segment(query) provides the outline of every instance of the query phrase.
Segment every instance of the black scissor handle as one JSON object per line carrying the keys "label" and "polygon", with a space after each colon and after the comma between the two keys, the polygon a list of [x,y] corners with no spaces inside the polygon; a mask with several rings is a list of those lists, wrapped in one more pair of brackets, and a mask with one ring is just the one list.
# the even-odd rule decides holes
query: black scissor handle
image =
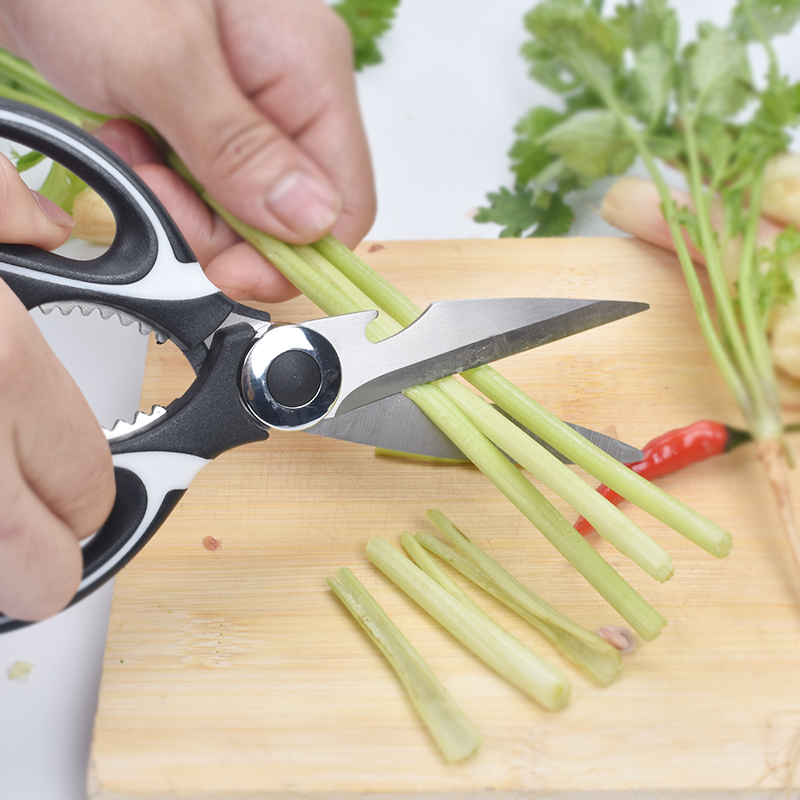
{"label": "black scissor handle", "polygon": [[[223,295],[209,282],[171,218],[154,195],[129,166],[89,134],[55,116],[23,104],[0,100],[0,137],[25,145],[64,165],[99,193],[113,211],[118,231],[110,248],[95,259],[80,261],[32,247],[0,243],[0,276],[29,309],[46,303],[80,301],[122,310],[165,334],[184,351],[199,376],[186,394],[168,406],[163,422],[110,440],[118,492],[112,512],[102,528],[83,546],[84,575],[72,605],[113,577],[151,538],[181,498],[196,473],[216,455],[239,444],[266,439],[268,433],[243,406],[236,388],[238,367],[259,325],[270,320],[266,313],[243,307]],[[29,624],[0,615],[0,634]],[[217,329],[233,312],[250,321]]]}
{"label": "black scissor handle", "polygon": [[0,244],[0,275],[29,309],[50,302],[84,301],[125,311],[165,334],[184,351],[190,351],[202,343],[237,306],[208,281],[176,225],[147,186],[129,166],[93,136],[74,125],[44,111],[17,102],[0,100],[0,137],[27,146],[62,164],[94,189],[110,207],[116,221],[117,235],[108,250],[91,260],[78,260],[29,246]]}
{"label": "black scissor handle", "polygon": [[[119,572],[152,538],[178,503],[197,473],[218,455],[239,445],[265,440],[270,433],[245,406],[238,391],[239,367],[256,334],[251,324],[244,322],[222,329],[215,334],[207,359],[187,392],[141,424],[133,423],[131,433],[112,434],[110,442],[115,471],[116,495],[112,512],[104,524],[82,547],[83,571],[80,586],[70,605],[74,604],[90,594]],[[0,615],[0,634],[25,626],[29,623]]]}

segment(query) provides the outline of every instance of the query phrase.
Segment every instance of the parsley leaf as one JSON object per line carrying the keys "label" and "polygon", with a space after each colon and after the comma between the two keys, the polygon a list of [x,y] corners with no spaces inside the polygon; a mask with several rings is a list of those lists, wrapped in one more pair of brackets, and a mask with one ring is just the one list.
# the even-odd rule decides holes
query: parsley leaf
{"label": "parsley leaf", "polygon": [[348,25],[353,41],[355,70],[360,71],[366,66],[379,64],[384,60],[376,41],[390,29],[400,0],[341,0],[331,6]]}
{"label": "parsley leaf", "polygon": [[752,78],[744,43],[729,31],[721,29],[709,23],[702,23],[698,28],[699,39],[686,49],[684,61],[690,78],[691,98],[705,114],[725,117],[733,115],[743,107],[751,92]]}
{"label": "parsley leaf", "polygon": [[584,110],[571,116],[545,133],[540,140],[548,152],[560,156],[566,165],[580,175],[590,179],[597,179],[613,174],[620,174],[631,166],[635,157],[634,147],[614,114],[606,110]]}
{"label": "parsley leaf", "polygon": [[564,120],[566,115],[547,108],[536,108],[524,117],[515,128],[518,137],[508,154],[512,162],[511,166],[518,184],[525,185],[535,180],[556,160],[556,156],[549,151],[540,139],[560,122]]}
{"label": "parsley leaf", "polygon": [[564,235],[569,231],[574,219],[573,211],[558,193],[540,192],[535,194],[533,190],[517,186],[514,191],[502,187],[498,192],[487,194],[490,206],[479,209],[475,222],[485,223],[490,222],[504,226],[499,235],[503,238],[527,236],[532,237],[553,236]]}
{"label": "parsley leaf", "polygon": [[746,41],[759,41],[765,38],[770,39],[781,34],[788,33],[800,20],[800,0],[750,0],[750,2],[737,5],[732,14],[731,28]]}

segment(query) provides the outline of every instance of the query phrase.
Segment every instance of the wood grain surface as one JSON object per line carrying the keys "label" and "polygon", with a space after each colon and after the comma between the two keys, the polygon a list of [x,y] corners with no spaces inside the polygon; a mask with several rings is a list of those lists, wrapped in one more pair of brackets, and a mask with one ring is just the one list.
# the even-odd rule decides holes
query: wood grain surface
{"label": "wood grain surface", "polygon": [[[425,528],[424,510],[438,506],[494,557],[554,606],[591,629],[622,621],[528,522],[474,469],[375,457],[371,448],[276,431],[267,442],[225,454],[201,473],[161,532],[117,578],[93,748],[92,789],[100,799],[350,797],[379,792],[381,797],[512,798],[576,797],[782,797],[800,741],[800,596],[764,478],[749,447],[662,480],[660,485],[731,531],[735,547],[728,559],[716,560],[636,509],[630,515],[674,555],[675,577],[658,585],[600,540],[592,540],[609,561],[670,620],[662,636],[626,657],[623,679],[604,690],[589,684],[537,633],[487,595],[473,594],[492,615],[573,677],[573,700],[564,712],[547,713],[484,666],[371,567],[362,552],[368,538],[379,533],[397,544],[401,531]],[[565,296],[647,301],[650,311],[506,360],[498,368],[563,419],[608,432],[639,445],[668,429],[705,417],[741,424],[701,340],[675,258],[632,240],[569,239],[565,240],[402,242],[366,243],[360,251],[380,272],[419,303],[456,297]],[[390,668],[326,586],[324,578],[345,564],[353,569],[425,657],[486,738],[477,756],[460,765],[447,765],[439,755]],[[151,346],[142,406],[168,401],[186,389],[191,377],[174,348]],[[297,321],[319,315],[307,300],[300,298],[272,311],[276,320]],[[215,552],[203,546],[208,535],[223,543]]]}

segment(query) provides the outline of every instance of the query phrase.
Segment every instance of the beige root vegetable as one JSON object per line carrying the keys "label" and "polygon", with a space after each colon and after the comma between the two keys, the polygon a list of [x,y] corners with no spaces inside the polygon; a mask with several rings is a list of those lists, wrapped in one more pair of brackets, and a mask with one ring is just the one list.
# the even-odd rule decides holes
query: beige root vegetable
{"label": "beige root vegetable", "polygon": [[74,237],[100,244],[110,245],[114,238],[116,229],[115,221],[112,212],[103,199],[92,188],[87,188],[78,194],[75,198],[71,214],[76,223],[73,232]]}
{"label": "beige root vegetable", "polygon": [[[773,158],[767,166],[762,201],[762,213],[779,224],[800,227],[800,155],[787,152]],[[770,321],[771,347],[776,366],[800,383],[800,258],[795,256],[788,262],[787,269],[795,287],[795,298],[788,303],[775,308]]]}
{"label": "beige root vegetable", "polygon": [[763,215],[782,224],[800,227],[800,155],[787,152],[774,157],[767,165],[761,206]]}
{"label": "beige root vegetable", "polygon": [[[645,241],[674,252],[675,246],[667,224],[661,211],[661,204],[657,189],[651,181],[634,177],[623,177],[614,183],[605,196],[601,206],[601,215],[610,224]],[[735,239],[730,241],[723,256],[726,275],[732,287],[738,275],[741,247],[741,240]],[[780,232],[781,226],[762,218],[757,236],[759,244],[767,245]],[[686,192],[673,188],[670,192],[679,207],[692,207],[690,195]],[[703,264],[703,256],[686,238],[692,261]],[[717,204],[711,208],[712,220],[716,226],[721,222],[722,208]]]}
{"label": "beige root vegetable", "polygon": [[[613,185],[603,200],[600,213],[609,224],[652,244],[674,251],[674,244],[662,214],[657,190],[649,180],[625,176]],[[800,406],[800,290],[795,299],[786,304],[776,306],[770,319],[770,346],[774,362],[779,371],[780,390],[784,403]],[[800,224],[800,157],[790,153],[770,162],[764,196],[772,198],[770,204],[763,203],[772,219],[762,219],[758,233],[759,245],[769,245],[783,227],[775,222]],[[737,276],[742,242],[736,238],[729,243],[723,255],[725,271],[732,288]],[[787,268],[796,287],[800,287],[800,258],[792,257]],[[687,193],[674,189],[670,192],[680,206],[691,206],[691,201]],[[692,260],[703,264],[702,254],[689,244]],[[788,202],[792,196],[798,204],[793,209]],[[714,217],[719,218],[720,211],[718,207],[714,212]]]}
{"label": "beige root vegetable", "polygon": [[[777,309],[773,314],[770,327],[771,339],[771,349],[774,361],[777,367],[796,381],[800,382],[800,298],[796,298],[788,304]],[[795,285],[800,287],[800,264],[794,269],[789,270]]]}

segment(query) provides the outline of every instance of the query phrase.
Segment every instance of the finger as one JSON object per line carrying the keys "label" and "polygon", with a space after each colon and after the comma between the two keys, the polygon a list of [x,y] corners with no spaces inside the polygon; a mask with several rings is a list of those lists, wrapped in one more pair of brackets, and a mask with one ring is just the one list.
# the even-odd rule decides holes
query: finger
{"label": "finger", "polygon": [[[310,154],[336,187],[342,200],[341,210],[332,230],[333,234],[347,246],[353,248],[367,235],[375,220],[377,205],[372,164],[355,94],[342,90],[338,101],[327,106],[322,114],[310,125],[300,132],[295,141],[304,151]],[[271,113],[272,103],[264,102],[263,107],[267,113]]]}
{"label": "finger", "polygon": [[156,164],[142,164],[136,171],[148,183],[172,216],[212,283],[235,300],[252,300],[268,303],[281,302],[299,294],[298,290],[266,259],[250,246],[242,242],[240,238],[218,215],[214,214],[182,179],[167,167]]}
{"label": "finger", "polygon": [[128,164],[132,166],[150,163],[154,164],[163,163],[163,158],[157,146],[151,137],[141,126],[130,120],[124,119],[112,119],[102,124],[93,134]]}
{"label": "finger", "polygon": [[[251,103],[234,80],[219,45],[213,19],[205,19],[198,16],[192,21],[196,29],[172,38],[169,48],[162,48],[154,56],[135,66],[139,72],[134,86],[128,79],[122,104],[155,126],[170,143],[199,181],[230,211],[248,224],[293,243],[313,241],[331,230],[342,204],[338,194],[320,168]],[[197,59],[197,41],[203,42],[203,58]],[[175,29],[186,28],[186,19],[176,20]]]}
{"label": "finger", "polygon": [[30,190],[16,169],[7,158],[0,156],[0,241],[7,243],[29,244],[45,249],[51,250],[63,244],[69,237],[75,223],[69,215],[49,199]]}
{"label": "finger", "polygon": [[46,341],[26,310],[5,284],[0,284],[0,407],[3,411],[0,430],[11,430],[19,472],[31,491],[71,531],[74,538],[85,538],[98,529],[110,513],[115,493],[113,470],[109,448],[100,426],[75,382],[47,345]]}
{"label": "finger", "polygon": [[[290,137],[322,170],[339,192],[343,205],[332,232],[347,245],[353,247],[365,236],[374,222],[376,207],[375,187],[370,154],[359,105],[352,61],[352,41],[348,29],[336,12],[314,0],[293,3],[261,2],[260,7],[268,6],[270,11],[257,15],[253,9],[260,4],[255,0],[220,5],[220,26],[225,35],[224,48],[235,80],[260,111]],[[241,47],[242,42],[257,42],[270,40],[270,47]],[[268,23],[271,30],[284,34],[270,36],[265,28]],[[262,29],[253,23],[264,20]]]}
{"label": "finger", "polygon": [[42,619],[56,613],[68,604],[77,590],[81,578],[82,562],[80,547],[70,528],[43,503],[22,478],[12,457],[13,449],[4,447],[0,455],[0,502],[3,512],[0,522],[0,611],[13,618],[30,621]]}
{"label": "finger", "polygon": [[248,245],[244,245],[238,235],[198,197],[194,190],[173,171],[161,163],[160,154],[147,134],[137,125],[128,121],[116,120],[103,126],[96,133],[99,139],[132,165],[159,198],[175,221],[211,281],[230,297],[242,301],[251,300],[268,303],[281,302],[297,295],[298,291],[269,261]]}
{"label": "finger", "polygon": [[174,220],[200,263],[204,266],[215,256],[241,240],[230,227],[208,207],[179,175],[165,165],[158,149],[142,128],[134,123],[126,120],[113,120],[103,125],[96,132],[96,137],[129,164],[154,192]]}
{"label": "finger", "polygon": [[264,260],[254,249],[244,242],[240,242],[225,250],[209,261],[205,268],[205,273],[210,280],[231,298],[240,301],[253,301],[271,303],[279,303],[299,295],[299,290],[279,272]]}
{"label": "finger", "polygon": [[32,620],[44,618],[63,608],[73,597],[81,577],[82,561],[78,540],[94,532],[108,515],[114,497],[113,474],[108,451],[98,425],[76,386],[47,346],[27,311],[5,285],[0,283],[0,457],[0,611],[17,619]]}

